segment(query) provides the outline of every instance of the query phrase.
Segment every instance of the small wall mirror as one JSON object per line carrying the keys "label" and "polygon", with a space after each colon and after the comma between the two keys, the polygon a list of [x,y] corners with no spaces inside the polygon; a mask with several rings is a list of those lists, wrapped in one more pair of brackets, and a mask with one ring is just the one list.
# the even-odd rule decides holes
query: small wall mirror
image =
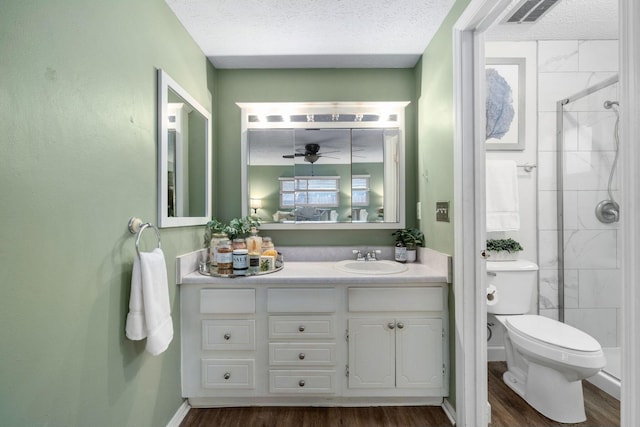
{"label": "small wall mirror", "polygon": [[211,114],[163,70],[158,70],[158,225],[164,228],[205,224],[211,218],[211,179],[212,175],[211,156],[212,145],[211,134]]}
{"label": "small wall mirror", "polygon": [[246,103],[238,104],[242,109],[243,214],[260,218],[263,229],[404,228],[404,112],[407,102],[391,103],[304,103]]}

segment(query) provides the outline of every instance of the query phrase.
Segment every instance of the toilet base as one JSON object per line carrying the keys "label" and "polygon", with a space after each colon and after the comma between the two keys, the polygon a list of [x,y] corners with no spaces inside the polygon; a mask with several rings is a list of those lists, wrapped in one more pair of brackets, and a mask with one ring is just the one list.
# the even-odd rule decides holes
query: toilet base
{"label": "toilet base", "polygon": [[582,380],[569,382],[559,371],[535,363],[530,361],[524,382],[522,376],[508,371],[502,376],[505,384],[522,397],[529,405],[548,418],[563,423],[578,423],[586,421],[582,384]]}

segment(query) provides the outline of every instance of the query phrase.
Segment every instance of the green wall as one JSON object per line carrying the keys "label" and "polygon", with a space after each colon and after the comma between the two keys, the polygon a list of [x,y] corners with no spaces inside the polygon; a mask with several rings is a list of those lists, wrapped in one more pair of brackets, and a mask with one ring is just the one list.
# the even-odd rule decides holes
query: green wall
{"label": "green wall", "polygon": [[[406,111],[407,226],[415,225],[415,201],[422,201],[422,226],[430,248],[453,253],[453,223],[436,223],[433,215],[436,200],[453,200],[453,119],[451,25],[470,0],[459,0],[415,69],[371,70],[214,70],[162,0],[113,1],[63,0],[26,0],[18,2],[2,2],[0,13],[0,134],[4,135],[0,150],[0,242],[0,275],[2,287],[0,306],[0,420],[10,426],[164,426],[180,405],[179,294],[174,282],[169,287],[175,330],[174,341],[166,352],[155,358],[144,353],[144,342],[131,342],[124,337],[135,238],[125,228],[131,215],[156,223],[156,68],[163,68],[203,105],[212,106],[214,129],[214,213],[224,221],[240,215],[240,111],[234,102],[285,101],[412,101]],[[390,245],[390,231],[270,232],[279,244]],[[201,246],[202,228],[162,229],[162,242],[170,278],[175,277],[174,257]],[[153,236],[142,243],[149,248],[155,243]]]}
{"label": "green wall", "polygon": [[[0,191],[0,362],[0,425],[13,426],[165,426],[180,405],[179,297],[175,283],[175,256],[201,246],[202,231],[193,227],[161,230],[170,281],[169,291],[176,335],[166,353],[153,357],[144,352],[144,342],[130,342],[124,335],[135,241],[125,226],[132,215],[156,223],[156,68],[163,68],[202,104],[209,107],[216,73],[163,0],[109,1],[79,0],[1,1],[0,12]],[[156,243],[152,232],[143,244],[149,249]]]}
{"label": "green wall", "polygon": [[[454,230],[453,221],[456,209],[453,204],[454,188],[453,153],[454,119],[453,66],[453,53],[452,30],[455,23],[471,0],[457,0],[447,17],[425,50],[416,70],[419,76],[418,127],[418,181],[419,199],[422,205],[420,228],[425,234],[428,247],[449,254],[454,254]],[[455,408],[455,345],[457,338],[455,319],[455,296],[451,285],[449,292],[450,354],[450,387],[449,400]],[[435,201],[450,201],[450,222],[435,222]]]}
{"label": "green wall", "polygon": [[[416,174],[417,132],[416,119],[416,82],[415,69],[278,69],[274,70],[217,70],[217,122],[221,124],[217,128],[219,145],[215,163],[215,172],[219,185],[217,189],[218,194],[213,210],[218,219],[226,222],[241,215],[240,165],[241,115],[237,102],[277,102],[382,101],[412,101],[406,109],[405,141],[406,153],[406,200],[407,226],[414,226],[416,221],[415,207],[417,199]],[[390,230],[282,231],[269,230],[269,234],[277,245],[391,245],[393,241]]]}

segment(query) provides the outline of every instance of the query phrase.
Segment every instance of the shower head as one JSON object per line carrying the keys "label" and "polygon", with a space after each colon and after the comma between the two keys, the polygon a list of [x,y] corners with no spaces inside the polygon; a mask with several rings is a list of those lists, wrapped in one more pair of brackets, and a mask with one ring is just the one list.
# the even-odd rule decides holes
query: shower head
{"label": "shower head", "polygon": [[607,109],[611,109],[615,104],[615,106],[619,106],[619,102],[615,101],[610,101],[608,100],[604,102],[604,108]]}

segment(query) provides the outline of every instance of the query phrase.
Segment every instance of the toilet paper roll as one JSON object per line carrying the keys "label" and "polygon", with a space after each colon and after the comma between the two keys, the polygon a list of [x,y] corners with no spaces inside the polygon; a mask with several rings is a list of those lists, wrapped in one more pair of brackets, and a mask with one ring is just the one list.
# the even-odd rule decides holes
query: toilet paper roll
{"label": "toilet paper roll", "polygon": [[486,292],[486,297],[487,305],[490,306],[497,304],[499,300],[499,296],[497,290],[497,288],[493,285],[491,285],[487,287]]}

